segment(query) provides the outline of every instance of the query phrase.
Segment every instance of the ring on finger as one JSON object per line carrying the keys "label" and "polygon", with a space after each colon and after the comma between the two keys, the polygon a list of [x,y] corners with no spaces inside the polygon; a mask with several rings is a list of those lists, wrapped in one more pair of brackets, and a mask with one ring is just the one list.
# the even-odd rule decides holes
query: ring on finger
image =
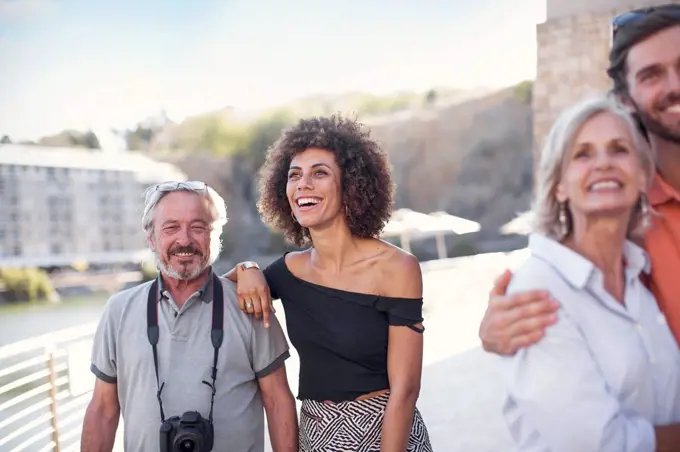
{"label": "ring on finger", "polygon": [[245,305],[247,309],[251,309],[253,306],[252,301],[248,300],[246,300]]}

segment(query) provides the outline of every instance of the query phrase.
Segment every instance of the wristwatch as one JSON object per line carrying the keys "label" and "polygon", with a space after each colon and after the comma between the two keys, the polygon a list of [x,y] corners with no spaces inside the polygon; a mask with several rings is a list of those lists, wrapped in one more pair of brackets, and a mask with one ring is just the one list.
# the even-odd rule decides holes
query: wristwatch
{"label": "wristwatch", "polygon": [[260,269],[259,265],[255,262],[251,261],[246,261],[240,264],[240,266],[241,270],[244,271],[253,268]]}

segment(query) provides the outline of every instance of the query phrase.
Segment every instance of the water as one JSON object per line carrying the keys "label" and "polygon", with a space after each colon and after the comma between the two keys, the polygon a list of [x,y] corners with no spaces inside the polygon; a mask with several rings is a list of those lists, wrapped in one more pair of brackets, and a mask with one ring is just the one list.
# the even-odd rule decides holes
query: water
{"label": "water", "polygon": [[96,294],[89,297],[80,297],[71,299],[65,298],[61,302],[53,304],[42,304],[10,305],[0,306],[0,347],[17,341],[67,328],[98,321],[102,312],[108,296],[104,294]]}

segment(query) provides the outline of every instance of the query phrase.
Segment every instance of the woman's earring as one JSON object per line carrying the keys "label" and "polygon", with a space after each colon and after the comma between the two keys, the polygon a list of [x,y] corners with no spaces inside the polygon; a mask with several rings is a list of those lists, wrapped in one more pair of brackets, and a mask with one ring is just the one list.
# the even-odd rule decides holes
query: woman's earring
{"label": "woman's earring", "polygon": [[566,237],[567,236],[569,232],[569,228],[567,216],[565,203],[559,203],[559,212],[558,216],[562,231],[562,237]]}
{"label": "woman's earring", "polygon": [[651,210],[649,202],[647,197],[645,193],[641,193],[640,198],[640,220],[642,228],[648,228],[651,224]]}

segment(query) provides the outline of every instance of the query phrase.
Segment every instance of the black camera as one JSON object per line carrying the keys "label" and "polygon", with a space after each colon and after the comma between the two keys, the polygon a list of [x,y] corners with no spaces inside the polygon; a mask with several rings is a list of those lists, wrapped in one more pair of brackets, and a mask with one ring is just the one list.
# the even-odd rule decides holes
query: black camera
{"label": "black camera", "polygon": [[196,411],[190,411],[178,416],[174,416],[169,418],[161,424],[160,431],[160,452],[209,452],[213,450],[214,434],[213,425]]}

